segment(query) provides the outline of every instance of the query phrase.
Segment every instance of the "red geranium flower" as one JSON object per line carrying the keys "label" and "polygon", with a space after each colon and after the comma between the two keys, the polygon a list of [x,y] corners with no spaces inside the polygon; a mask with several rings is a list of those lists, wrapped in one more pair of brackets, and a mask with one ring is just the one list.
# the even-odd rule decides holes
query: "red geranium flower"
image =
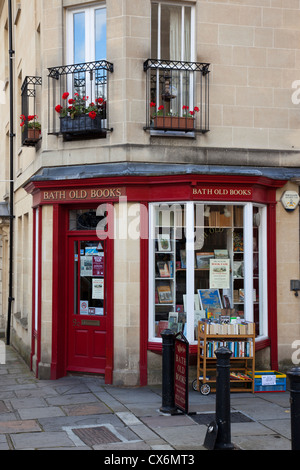
{"label": "red geranium flower", "polygon": [[159,112],[160,111],[164,109],[164,105],[160,105],[158,108]]}
{"label": "red geranium flower", "polygon": [[199,107],[195,106],[194,109],[195,112],[199,112],[199,110],[200,112]]}
{"label": "red geranium flower", "polygon": [[150,107],[156,107],[156,103],[152,102],[150,102]]}
{"label": "red geranium flower", "polygon": [[95,119],[97,114],[96,113],[95,111],[91,111],[89,114],[89,117],[94,120]]}
{"label": "red geranium flower", "polygon": [[55,108],[55,110],[57,113],[61,113],[62,109],[63,109],[61,105],[57,105]]}
{"label": "red geranium flower", "polygon": [[66,100],[69,96],[69,94],[70,93],[67,92],[63,93],[62,98],[62,99]]}

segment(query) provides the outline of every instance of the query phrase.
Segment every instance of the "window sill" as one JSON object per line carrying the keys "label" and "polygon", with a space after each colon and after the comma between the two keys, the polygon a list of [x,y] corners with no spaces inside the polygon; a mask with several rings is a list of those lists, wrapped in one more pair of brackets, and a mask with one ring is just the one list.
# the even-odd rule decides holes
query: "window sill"
{"label": "window sill", "polygon": [[195,132],[175,131],[170,130],[166,129],[167,130],[150,130],[150,136],[157,137],[179,137],[190,138],[195,139],[196,137]]}

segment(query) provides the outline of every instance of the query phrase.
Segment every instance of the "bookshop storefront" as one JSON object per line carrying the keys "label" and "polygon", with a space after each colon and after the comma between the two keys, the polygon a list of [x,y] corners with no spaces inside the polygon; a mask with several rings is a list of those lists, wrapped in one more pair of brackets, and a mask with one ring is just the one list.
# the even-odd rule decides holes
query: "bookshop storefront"
{"label": "bookshop storefront", "polygon": [[159,380],[161,373],[162,331],[169,327],[175,332],[182,331],[189,342],[191,357],[196,356],[198,319],[221,315],[255,323],[256,350],[268,349],[270,368],[277,370],[276,223],[276,191],[284,186],[285,180],[269,178],[263,175],[248,175],[194,174],[153,175],[113,176],[77,179],[58,177],[51,180],[48,169],[47,176],[36,176],[25,189],[32,194],[35,218],[34,229],[34,308],[32,353],[40,363],[44,344],[40,333],[43,320],[43,234],[50,229],[42,215],[45,208],[51,208],[52,220],[52,297],[51,378],[57,378],[72,370],[104,374],[107,383],[127,383],[143,385]]}

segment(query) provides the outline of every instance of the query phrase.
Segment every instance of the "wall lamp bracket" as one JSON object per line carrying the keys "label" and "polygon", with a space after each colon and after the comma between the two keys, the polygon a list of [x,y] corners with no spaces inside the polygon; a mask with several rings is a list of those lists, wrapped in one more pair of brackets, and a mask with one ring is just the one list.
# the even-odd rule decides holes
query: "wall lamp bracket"
{"label": "wall lamp bracket", "polygon": [[293,291],[294,291],[295,296],[298,297],[298,291],[300,291],[300,280],[291,280],[290,283],[290,290]]}

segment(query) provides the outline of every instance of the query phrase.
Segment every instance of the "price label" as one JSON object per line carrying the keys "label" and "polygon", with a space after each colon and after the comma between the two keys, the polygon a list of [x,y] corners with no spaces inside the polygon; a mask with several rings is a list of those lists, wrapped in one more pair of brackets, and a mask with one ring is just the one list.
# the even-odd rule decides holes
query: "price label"
{"label": "price label", "polygon": [[276,375],[262,375],[262,386],[275,385],[276,385]]}

